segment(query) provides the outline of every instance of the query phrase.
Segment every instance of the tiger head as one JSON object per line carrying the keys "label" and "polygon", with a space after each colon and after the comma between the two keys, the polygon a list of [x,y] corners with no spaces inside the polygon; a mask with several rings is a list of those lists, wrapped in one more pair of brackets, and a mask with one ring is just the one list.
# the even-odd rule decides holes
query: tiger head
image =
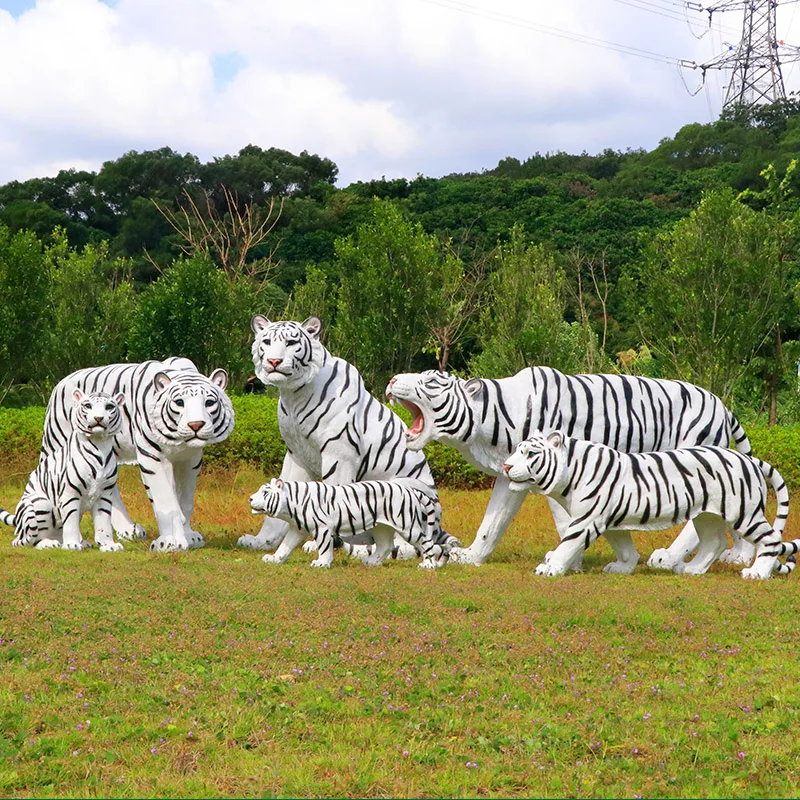
{"label": "tiger head", "polygon": [[35,546],[39,541],[55,536],[55,523],[52,502],[41,492],[30,492],[23,495],[15,510],[13,521],[15,532],[12,546]]}
{"label": "tiger head", "polygon": [[467,443],[473,432],[475,415],[472,401],[484,388],[481,380],[464,380],[442,371],[430,370],[420,373],[397,374],[391,379],[386,389],[387,396],[392,403],[397,402],[412,414],[412,425],[405,433],[408,449],[420,451],[429,441],[450,440]]}
{"label": "tiger head", "polygon": [[267,484],[263,484],[249,499],[251,507],[251,513],[256,514],[265,514],[268,516],[275,517],[288,512],[288,500],[284,486],[284,482],[279,479],[273,479]]}
{"label": "tiger head", "polygon": [[122,410],[124,406],[125,398],[123,394],[118,394],[113,397],[103,392],[89,393],[84,393],[79,389],[75,389],[73,393],[73,406],[71,412],[71,421],[73,429],[92,437],[98,436],[107,437],[114,437],[122,429],[123,415]]}
{"label": "tiger head", "polygon": [[215,369],[208,378],[198,372],[184,371],[170,374],[160,371],[153,377],[153,393],[147,402],[148,418],[159,443],[169,445],[181,445],[200,448],[207,444],[223,441],[229,436],[234,426],[234,412],[230,399],[225,392],[228,380],[227,372],[223,369]]}
{"label": "tiger head", "polygon": [[321,329],[321,321],[316,317],[310,317],[303,322],[285,321],[272,322],[262,315],[256,314],[250,322],[255,337],[252,347],[252,357],[257,377],[266,385],[275,386],[281,389],[295,389],[309,382],[318,374],[324,353],[324,347],[318,342]]}
{"label": "tiger head", "polygon": [[534,432],[528,438],[519,443],[514,451],[505,461],[503,469],[510,481],[510,489],[517,491],[528,491],[538,494],[547,494],[556,491],[566,483],[566,458],[565,437],[562,432],[557,431],[546,435],[540,432]]}

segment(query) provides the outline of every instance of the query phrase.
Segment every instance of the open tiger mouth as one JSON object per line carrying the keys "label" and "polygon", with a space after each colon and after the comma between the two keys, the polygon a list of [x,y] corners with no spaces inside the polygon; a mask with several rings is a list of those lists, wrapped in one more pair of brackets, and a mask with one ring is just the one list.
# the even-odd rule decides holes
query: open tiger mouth
{"label": "open tiger mouth", "polygon": [[395,398],[402,406],[412,414],[412,424],[405,433],[407,439],[415,438],[421,434],[424,428],[425,421],[423,413],[417,405],[410,401],[399,398]]}

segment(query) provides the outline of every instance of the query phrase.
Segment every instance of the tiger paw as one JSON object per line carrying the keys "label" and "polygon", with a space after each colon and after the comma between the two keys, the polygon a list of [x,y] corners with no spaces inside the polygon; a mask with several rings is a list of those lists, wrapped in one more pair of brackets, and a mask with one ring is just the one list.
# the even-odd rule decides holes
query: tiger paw
{"label": "tiger paw", "polygon": [[61,542],[56,539],[44,539],[38,541],[34,546],[38,549],[48,549],[61,548]]}
{"label": "tiger paw", "polygon": [[129,541],[143,540],[147,538],[147,533],[145,528],[137,523],[133,523],[131,527],[115,530],[117,538]]}
{"label": "tiger paw", "polygon": [[149,548],[151,552],[171,552],[187,550],[189,545],[185,542],[178,542],[173,539],[166,539],[162,537],[159,537],[151,543]]}
{"label": "tiger paw", "polygon": [[321,568],[331,568],[331,561],[318,558],[310,562],[310,567]]}
{"label": "tiger paw", "polygon": [[205,540],[203,536],[195,531],[189,530],[186,535],[188,545],[188,549],[198,549],[205,546]]}
{"label": "tiger paw", "polygon": [[462,548],[456,547],[451,550],[449,556],[452,563],[469,564],[476,566],[481,566],[483,562],[468,548]]}
{"label": "tiger paw", "polygon": [[754,548],[737,547],[735,546],[726,550],[719,556],[718,560],[722,563],[744,566],[748,566],[752,563],[754,554]]}
{"label": "tiger paw", "polygon": [[563,575],[566,570],[564,565],[559,565],[552,560],[549,562],[542,563],[536,567],[535,574],[548,577],[553,577]]}
{"label": "tiger paw", "polygon": [[638,561],[638,558],[637,561],[618,561],[612,562],[606,565],[603,570],[604,573],[617,574],[626,574],[628,575],[633,573]]}
{"label": "tiger paw", "polygon": [[302,546],[302,551],[305,553],[312,553],[317,551],[317,543],[313,540],[307,540]]}
{"label": "tiger paw", "polygon": [[265,554],[262,558],[262,562],[269,563],[278,564],[282,563],[281,559],[274,554]]}
{"label": "tiger paw", "polygon": [[241,548],[255,550],[264,550],[269,549],[268,545],[261,539],[257,536],[249,535],[242,535],[237,541],[236,546]]}
{"label": "tiger paw", "polygon": [[88,549],[92,547],[91,543],[82,539],[76,542],[74,541],[65,542],[61,545],[62,549],[80,551]]}
{"label": "tiger paw", "polygon": [[100,552],[119,552],[125,550],[122,544],[118,542],[111,541],[106,543],[100,544],[98,548]]}
{"label": "tiger paw", "polygon": [[682,559],[677,559],[667,548],[661,548],[653,551],[647,562],[647,566],[654,569],[662,569],[666,570],[677,571],[677,567],[682,563]]}
{"label": "tiger paw", "polygon": [[752,566],[744,569],[741,572],[742,577],[746,579],[753,579],[764,580],[770,578],[778,563],[778,558],[763,556],[756,559]]}

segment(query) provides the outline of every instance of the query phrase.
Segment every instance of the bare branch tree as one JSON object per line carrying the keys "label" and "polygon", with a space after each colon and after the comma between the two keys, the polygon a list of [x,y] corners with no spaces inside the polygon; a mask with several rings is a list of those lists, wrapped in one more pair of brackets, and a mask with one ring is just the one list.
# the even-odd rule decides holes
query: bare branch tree
{"label": "bare branch tree", "polygon": [[226,207],[225,213],[219,214],[207,192],[203,192],[200,203],[184,188],[185,200],[176,211],[161,205],[153,198],[153,203],[180,238],[179,247],[187,256],[198,252],[205,254],[221,267],[230,282],[243,276],[257,283],[256,294],[260,291],[272,270],[280,263],[274,260],[280,242],[275,244],[265,257],[248,261],[248,253],[266,240],[279,221],[283,207],[283,197],[276,211],[276,199],[272,197],[266,210],[249,202],[240,210],[237,196],[223,186],[222,190]]}

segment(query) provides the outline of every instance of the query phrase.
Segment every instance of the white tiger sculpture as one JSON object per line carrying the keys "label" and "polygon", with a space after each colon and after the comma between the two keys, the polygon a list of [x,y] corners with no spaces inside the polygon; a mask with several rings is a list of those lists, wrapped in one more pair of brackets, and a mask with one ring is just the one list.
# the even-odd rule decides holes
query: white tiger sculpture
{"label": "white tiger sculpture", "polygon": [[[120,464],[138,464],[143,482],[152,505],[159,533],[149,548],[155,551],[185,550],[204,546],[204,538],[191,528],[195,489],[205,445],[224,441],[234,428],[234,411],[229,398],[225,393],[228,377],[224,369],[214,370],[209,378],[202,375],[188,358],[172,358],[167,360],[81,369],[62,379],[52,392],[46,414],[42,444],[42,458],[62,446],[70,431],[68,399],[75,390],[121,392],[126,397],[122,429],[117,438]],[[118,536],[124,539],[146,538],[145,528],[133,523],[115,486],[112,508],[112,525]]]}
{"label": "white tiger sculpture", "polygon": [[[277,387],[279,393],[278,422],[287,450],[280,476],[281,480],[314,481],[337,484],[369,480],[417,479],[435,491],[433,478],[424,455],[407,449],[403,435],[406,427],[400,418],[366,391],[361,376],[352,364],[331,354],[319,340],[321,321],[313,316],[301,323],[290,321],[271,322],[262,315],[254,315],[251,324],[254,335],[252,354],[256,375],[265,385]],[[237,542],[240,547],[268,550],[277,548],[273,556],[265,556],[264,560],[282,562],[304,540],[304,535],[281,520],[267,518],[257,536],[241,536]],[[380,561],[392,551],[392,541],[382,540],[376,552],[364,557]],[[440,530],[435,542],[449,548],[456,540]]]}
{"label": "white tiger sculpture", "polygon": [[[525,493],[512,492],[502,466],[515,447],[533,431],[565,429],[567,433],[632,453],[699,445],[727,446],[733,437],[738,451],[750,454],[750,443],[735,417],[714,394],[685,382],[616,375],[566,375],[549,367],[531,367],[505,379],[461,379],[440,370],[395,375],[385,389],[390,401],[399,403],[412,413],[413,423],[406,433],[408,449],[419,450],[430,441],[441,441],[457,449],[468,462],[481,471],[496,477],[489,504],[473,543],[467,549],[453,548],[451,560],[481,566],[490,556],[523,503]],[[630,574],[640,559],[629,533],[616,531],[605,534],[617,557],[605,570]],[[698,538],[689,524],[656,566],[674,568],[698,545]],[[565,533],[570,520],[559,504],[547,499],[560,535]],[[736,537],[730,559],[749,563],[753,548]],[[580,568],[582,553],[577,554],[572,568]]]}
{"label": "white tiger sculpture", "polygon": [[[415,479],[400,478],[390,481],[364,481],[337,485],[320,482],[285,481],[274,479],[260,487],[249,499],[253,513],[261,513],[284,520],[292,528],[312,535],[317,546],[317,557],[310,565],[314,567],[331,567],[335,538],[351,534],[361,534],[371,532],[377,543],[387,540],[392,543],[396,529],[410,545],[422,552],[423,560],[419,567],[436,568],[443,566],[447,560],[447,551],[434,540],[440,528],[441,510],[436,493],[427,485]],[[377,566],[383,562],[380,545],[376,553],[363,560],[369,566]],[[269,558],[278,563],[277,554]]]}
{"label": "white tiger sculpture", "polygon": [[110,518],[113,493],[116,484],[118,468],[114,437],[121,431],[124,396],[120,393],[114,397],[102,392],[87,394],[75,389],[70,416],[72,429],[64,445],[42,458],[31,475],[13,516],[0,508],[0,521],[15,528],[14,546],[34,546],[38,548],[60,547],[72,550],[82,550],[91,545],[81,536],[80,525],[81,517],[88,510],[92,515],[95,542],[102,552],[123,550],[122,545],[114,541]]}
{"label": "white tiger sculpture", "polygon": [[[550,576],[565,574],[577,553],[588,548],[598,537],[610,530],[663,530],[685,520],[693,520],[701,543],[700,551],[690,562],[677,564],[674,571],[689,574],[704,574],[726,545],[725,523],[755,547],[755,563],[741,572],[744,578],[769,579],[774,571],[789,572],[795,565],[780,566],[777,556],[798,553],[800,541],[781,542],[789,508],[789,492],[780,474],[770,464],[724,447],[697,447],[646,453],[623,453],[608,446],[570,437],[557,430],[548,435],[536,431],[518,445],[502,466],[510,481],[510,489],[524,496],[528,491],[547,495],[562,506],[571,519],[559,545],[536,569],[536,574]],[[767,480],[776,492],[778,507],[775,523],[771,526],[764,514],[767,498]]]}

